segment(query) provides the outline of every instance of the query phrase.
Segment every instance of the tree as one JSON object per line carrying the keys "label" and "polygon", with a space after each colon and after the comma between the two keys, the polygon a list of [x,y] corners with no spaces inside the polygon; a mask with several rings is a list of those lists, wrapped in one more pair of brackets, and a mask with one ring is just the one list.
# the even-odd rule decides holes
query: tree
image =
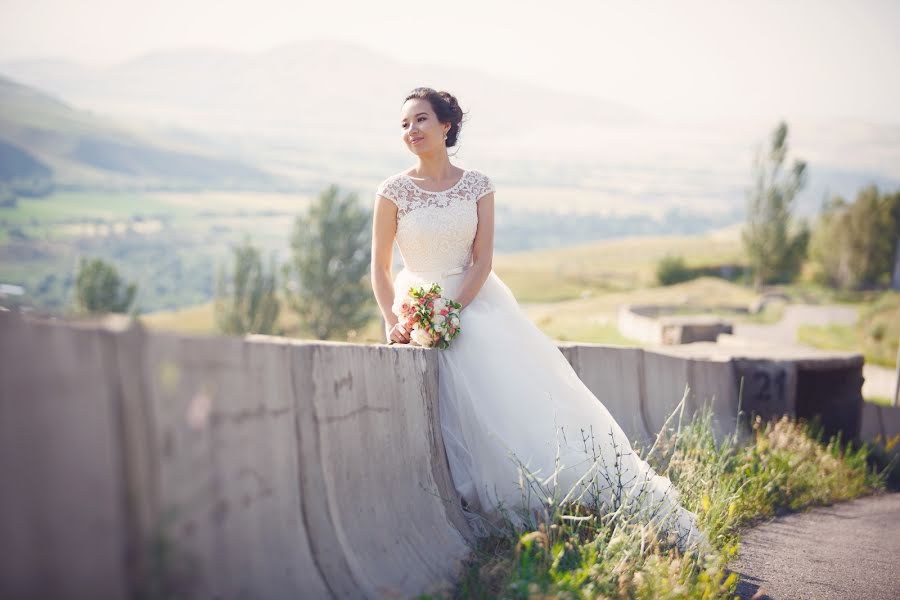
{"label": "tree", "polygon": [[285,294],[290,306],[300,317],[305,327],[318,339],[328,339],[363,326],[372,316],[369,306],[370,294],[368,279],[371,251],[371,213],[360,206],[355,192],[340,198],[338,186],[331,185],[322,192],[306,214],[296,218],[291,239],[292,259],[284,268]]}
{"label": "tree", "polygon": [[900,238],[900,191],[890,194],[880,194],[875,185],[870,185],[858,191],[855,201],[851,204],[838,195],[824,205],[813,235],[810,253],[818,269],[817,279],[822,283],[845,289],[858,289],[889,286],[894,264],[896,247]]}
{"label": "tree", "polygon": [[84,314],[127,313],[134,300],[137,290],[136,284],[130,283],[126,284],[119,275],[115,266],[99,258],[95,258],[91,260],[81,257],[78,264],[75,281],[75,307],[77,312]]}
{"label": "tree", "polygon": [[221,268],[217,277],[214,310],[217,327],[223,333],[240,335],[249,333],[268,334],[280,334],[276,322],[281,309],[276,294],[276,282],[274,258],[271,263],[268,273],[264,272],[260,253],[246,237],[243,243],[232,247],[234,259],[234,270],[229,276]]}
{"label": "tree", "polygon": [[803,220],[797,228],[792,228],[791,210],[794,197],[806,183],[806,162],[796,159],[789,173],[783,173],[782,169],[788,149],[787,142],[788,126],[782,121],[772,133],[771,146],[767,153],[758,152],[754,162],[755,184],[749,195],[747,222],[742,232],[742,239],[753,277],[753,285],[758,291],[765,283],[790,281],[798,274],[805,256],[810,233],[807,223]]}
{"label": "tree", "polygon": [[656,273],[657,280],[660,285],[666,286],[690,280],[695,276],[692,271],[688,268],[682,256],[670,254],[666,254],[657,264]]}

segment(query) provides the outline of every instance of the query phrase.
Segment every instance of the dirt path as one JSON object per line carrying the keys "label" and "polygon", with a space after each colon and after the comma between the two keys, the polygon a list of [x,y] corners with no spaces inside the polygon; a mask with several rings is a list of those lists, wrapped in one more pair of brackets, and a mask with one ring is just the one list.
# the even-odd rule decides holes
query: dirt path
{"label": "dirt path", "polygon": [[776,599],[822,599],[827,598],[885,600],[900,598],[900,493],[889,493],[812,509],[807,512],[784,515],[742,533],[739,553],[728,567],[741,575],[738,592],[742,600],[769,598]]}

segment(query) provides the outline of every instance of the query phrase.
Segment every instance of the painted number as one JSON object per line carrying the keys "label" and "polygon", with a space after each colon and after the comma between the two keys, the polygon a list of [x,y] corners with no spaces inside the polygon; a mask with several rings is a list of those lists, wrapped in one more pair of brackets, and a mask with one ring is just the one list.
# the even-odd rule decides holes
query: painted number
{"label": "painted number", "polygon": [[[755,398],[757,402],[772,406],[772,401],[776,400],[781,404],[784,398],[786,374],[784,370],[779,370],[774,375],[768,371],[755,371],[752,375],[753,387],[756,391]],[[775,396],[773,399],[773,392]]]}

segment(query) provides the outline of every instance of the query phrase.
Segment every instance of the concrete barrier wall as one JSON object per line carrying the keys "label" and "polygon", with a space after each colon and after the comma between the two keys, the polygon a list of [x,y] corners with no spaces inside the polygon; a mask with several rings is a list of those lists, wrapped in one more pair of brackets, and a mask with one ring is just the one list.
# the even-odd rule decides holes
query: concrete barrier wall
{"label": "concrete barrier wall", "polygon": [[292,390],[294,375],[309,377],[300,370],[293,371],[288,346],[250,343],[237,338],[188,338],[154,334],[144,338],[141,370],[148,413],[154,460],[148,470],[156,490],[156,506],[152,508],[151,519],[177,552],[163,567],[187,597],[237,598],[251,594],[266,598],[299,597],[306,593],[327,597],[329,585],[316,563],[301,505],[307,491],[301,487],[296,424],[301,417]]}
{"label": "concrete barrier wall", "polygon": [[643,349],[611,345],[563,343],[559,347],[583,382],[611,413],[632,442],[646,443],[656,431],[648,430],[644,404]]}
{"label": "concrete barrier wall", "polygon": [[6,312],[0,322],[0,598],[109,598],[173,596],[213,598],[364,598],[407,597],[451,586],[468,551],[466,525],[449,478],[438,421],[436,355],[421,348],[312,343],[275,338],[192,338],[127,329],[28,321]]}
{"label": "concrete barrier wall", "polygon": [[[737,432],[739,439],[749,434],[749,420],[754,414],[769,419],[785,415],[810,419],[821,415],[826,434],[833,435],[839,429],[844,433],[842,440],[859,437],[862,408],[861,392],[863,356],[851,353],[801,353],[785,350],[733,348],[710,342],[698,342],[673,346],[659,345],[643,349],[611,345],[563,343],[559,347],[585,383],[608,407],[633,441],[657,434],[687,391],[683,420],[689,420],[704,404],[712,407],[712,427],[717,440]],[[738,421],[739,406],[743,417]]]}
{"label": "concrete barrier wall", "polygon": [[[739,374],[736,369],[734,359],[711,356],[703,358],[694,358],[682,355],[683,347],[661,347],[646,349],[615,345],[560,343],[559,348],[586,385],[610,411],[631,440],[645,446],[653,440],[687,392],[683,420],[688,420],[705,404],[712,406],[712,425],[717,439],[734,432],[738,410]],[[677,425],[677,415],[670,424]]]}
{"label": "concrete barrier wall", "polygon": [[862,421],[860,437],[865,440],[875,440],[877,436],[883,442],[894,436],[900,435],[900,407],[880,405],[872,402],[865,402],[862,414]]}
{"label": "concrete barrier wall", "polygon": [[[712,407],[712,427],[717,440],[734,431],[737,412],[738,384],[732,359],[709,358],[701,359],[680,355],[676,349],[671,352],[664,348],[643,351],[643,377],[645,414],[649,431],[654,433],[659,432],[680,401],[685,398],[684,412],[681,416],[683,422],[688,422],[705,404]],[[669,423],[672,427],[677,426],[678,415]]]}
{"label": "concrete barrier wall", "polygon": [[330,581],[341,580],[341,590],[332,585],[337,597],[407,597],[454,578],[468,550],[462,534],[466,525],[447,470],[438,420],[436,354],[423,349],[343,344],[305,343],[294,348],[312,361],[308,387],[295,397],[310,399],[310,414],[301,420],[301,472],[306,494],[302,505],[312,533],[313,546]]}
{"label": "concrete barrier wall", "polygon": [[133,549],[127,534],[121,455],[121,440],[118,436],[115,389],[110,383],[108,335],[100,331],[27,324],[10,313],[0,312],[0,598],[81,598],[114,599],[126,597],[129,586],[127,558]]}
{"label": "concrete barrier wall", "polygon": [[[13,313],[0,313],[0,592],[0,597],[115,598],[142,596],[348,598],[408,597],[453,585],[472,538],[450,479],[440,432],[436,351],[400,346],[323,343],[265,336],[200,338],[148,332],[125,321],[74,324],[25,320]],[[740,375],[761,369],[785,371],[783,394],[769,401],[772,412],[796,407],[796,367],[789,361],[757,360],[757,364],[726,356],[697,356],[691,345],[644,349],[611,345],[560,343],[560,349],[590,390],[603,402],[633,441],[649,443],[690,386],[683,417],[688,420],[703,403],[712,402],[717,435],[733,432]]]}

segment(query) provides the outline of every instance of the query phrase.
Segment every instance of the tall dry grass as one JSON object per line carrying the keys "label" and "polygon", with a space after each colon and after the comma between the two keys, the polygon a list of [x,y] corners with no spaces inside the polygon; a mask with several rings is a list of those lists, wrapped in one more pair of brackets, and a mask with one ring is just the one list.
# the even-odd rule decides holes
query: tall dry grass
{"label": "tall dry grass", "polygon": [[[681,505],[698,515],[698,523],[712,544],[708,548],[684,548],[669,528],[650,519],[652,503],[643,510],[627,510],[620,504],[555,501],[578,496],[573,490],[537,489],[546,500],[541,511],[507,510],[505,519],[485,519],[492,532],[476,546],[451,598],[620,598],[643,599],[676,598],[732,598],[739,578],[726,567],[739,550],[740,530],[769,515],[817,504],[825,504],[883,490],[888,469],[896,465],[870,464],[876,451],[871,444],[843,443],[838,435],[824,441],[819,425],[786,417],[766,422],[756,417],[748,426],[742,416],[734,433],[716,441],[709,402],[684,423],[684,397],[648,449],[634,448],[658,473],[668,477],[679,491]],[[533,475],[523,471],[523,505],[535,488]]]}

